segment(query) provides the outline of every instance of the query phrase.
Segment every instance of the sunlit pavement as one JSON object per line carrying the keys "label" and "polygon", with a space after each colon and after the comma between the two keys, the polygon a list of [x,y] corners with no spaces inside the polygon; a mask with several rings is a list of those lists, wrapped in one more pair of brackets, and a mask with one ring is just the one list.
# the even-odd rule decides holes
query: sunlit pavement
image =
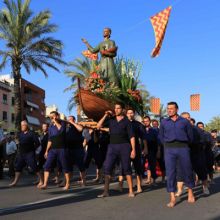
{"label": "sunlit pavement", "polygon": [[47,190],[38,190],[32,183],[37,179],[33,176],[24,174],[22,179],[16,188],[8,188],[9,179],[0,180],[0,219],[20,219],[24,220],[35,219],[91,219],[134,219],[177,219],[192,220],[201,219],[220,220],[220,174],[215,174],[215,184],[210,186],[211,195],[207,197],[203,196],[201,186],[195,188],[195,192],[197,199],[196,204],[188,204],[186,198],[186,193],[178,200],[176,207],[172,209],[167,209],[166,204],[168,201],[168,194],[166,193],[165,184],[160,183],[160,178],[156,186],[144,186],[144,192],[138,195],[134,198],[128,198],[126,184],[124,193],[120,193],[117,189],[118,185],[116,182],[111,183],[110,197],[102,199],[95,198],[98,194],[102,193],[103,184],[94,184],[91,180],[95,171],[93,170],[88,173],[89,180],[87,187],[80,187],[77,183],[77,174],[73,184],[69,191],[64,191],[56,185],[51,183]]}

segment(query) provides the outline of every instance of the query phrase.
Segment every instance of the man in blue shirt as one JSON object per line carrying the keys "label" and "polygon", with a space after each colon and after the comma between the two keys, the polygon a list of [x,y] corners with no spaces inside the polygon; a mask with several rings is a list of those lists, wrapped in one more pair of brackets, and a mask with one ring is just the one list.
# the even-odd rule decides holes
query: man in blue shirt
{"label": "man in blue shirt", "polygon": [[135,135],[132,127],[132,123],[128,120],[126,116],[124,116],[124,105],[118,102],[115,106],[115,117],[112,117],[112,111],[107,111],[101,120],[98,122],[97,127],[98,129],[102,127],[106,119],[110,116],[109,122],[110,144],[109,144],[105,162],[104,166],[105,178],[105,183],[104,190],[103,194],[102,194],[97,197],[101,198],[109,196],[109,186],[112,170],[115,164],[117,159],[119,159],[121,163],[123,174],[126,175],[128,185],[129,189],[129,197],[134,197],[132,178],[131,159],[134,159],[136,155],[135,146]]}
{"label": "man in blue shirt", "polygon": [[75,164],[78,168],[80,172],[80,176],[81,180],[80,182],[82,186],[85,186],[86,182],[85,173],[85,167],[84,162],[85,152],[83,146],[83,140],[84,140],[82,135],[83,127],[82,125],[76,123],[75,118],[74,116],[69,116],[68,119],[68,123],[66,133],[66,144],[68,149],[71,169],[71,171],[73,171],[73,167]]}
{"label": "man in blue shirt", "polygon": [[[190,121],[193,131],[193,144],[192,142],[190,146],[191,154],[191,159],[193,171],[195,172],[196,176],[196,185],[200,179],[202,181],[203,191],[204,195],[209,195],[210,193],[209,192],[207,180],[207,171],[206,164],[204,147],[205,145],[204,141],[205,141],[204,135],[201,129],[195,126],[195,120],[190,118],[190,114],[187,112],[183,112],[180,116]],[[177,182],[178,180],[177,186],[178,190],[176,194],[177,197],[182,195],[184,177],[180,170],[179,166],[177,166]]]}
{"label": "man in blue shirt", "polygon": [[39,179],[39,182],[38,187],[39,187],[43,184],[43,180],[38,169],[36,160],[35,153],[36,148],[40,146],[40,144],[39,140],[37,136],[34,132],[30,131],[28,125],[27,121],[22,121],[21,124],[21,131],[18,135],[19,144],[17,158],[16,156],[15,167],[15,176],[14,181],[8,186],[12,187],[16,185],[20,178],[22,170],[26,165],[30,167],[32,171],[36,173]]}
{"label": "man in blue shirt", "polygon": [[213,170],[214,162],[214,155],[212,150],[212,146],[213,146],[211,134],[209,132],[205,131],[204,123],[202,122],[197,122],[197,127],[201,129],[204,136],[205,147],[205,151],[206,163],[208,175],[211,182],[212,183],[214,183],[213,177],[214,169]]}
{"label": "man in blue shirt", "polygon": [[175,195],[177,183],[176,169],[178,164],[184,177],[184,181],[188,189],[188,202],[194,204],[195,200],[192,188],[193,188],[195,184],[194,182],[191,162],[190,157],[190,153],[189,144],[193,142],[193,134],[192,127],[189,121],[185,119],[178,115],[178,106],[176,102],[170,102],[167,106],[167,112],[169,117],[165,119],[161,122],[160,131],[160,139],[164,145],[165,161],[167,180],[167,190],[170,194],[170,202],[166,205],[170,208],[173,208],[176,203]]}
{"label": "man in blue shirt", "polygon": [[[136,174],[137,182],[137,193],[141,193],[142,191],[142,176],[143,172],[141,159],[142,153],[144,156],[148,154],[148,147],[146,137],[146,133],[144,125],[135,119],[135,112],[134,110],[130,108],[131,109],[127,109],[127,117],[132,124],[135,136],[135,145],[136,157],[133,159],[132,160]],[[143,143],[144,147],[142,152],[142,150],[141,143]]]}
{"label": "man in blue shirt", "polygon": [[47,148],[45,154],[46,162],[44,166],[44,183],[41,187],[41,189],[46,189],[47,187],[49,177],[49,173],[53,167],[53,166],[56,161],[60,164],[62,169],[65,174],[65,183],[66,183],[63,189],[67,191],[70,187],[70,175],[69,173],[71,172],[69,160],[68,150],[66,147],[66,122],[59,119],[59,113],[55,111],[54,111],[50,113],[50,118],[52,123],[49,128],[48,133],[48,141]]}
{"label": "man in blue shirt", "polygon": [[143,122],[145,126],[146,139],[148,144],[148,155],[147,157],[148,161],[148,165],[147,178],[146,184],[155,184],[155,181],[157,177],[156,170],[157,155],[158,149],[158,133],[155,129],[151,127],[151,119],[149,116],[145,116],[143,120]]}

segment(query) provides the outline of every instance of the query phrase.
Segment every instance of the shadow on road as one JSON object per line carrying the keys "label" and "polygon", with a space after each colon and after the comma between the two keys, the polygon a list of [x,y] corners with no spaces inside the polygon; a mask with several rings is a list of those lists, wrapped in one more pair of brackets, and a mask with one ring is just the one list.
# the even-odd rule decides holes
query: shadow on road
{"label": "shadow on road", "polygon": [[[25,205],[17,206],[10,208],[0,209],[0,216],[3,216],[18,213],[22,213],[35,210],[42,209],[51,208],[80,202],[85,201],[97,199],[96,196],[102,193],[103,189],[100,184],[100,189],[88,187],[82,190],[82,188],[72,189],[71,190],[67,192],[61,191],[49,191],[50,189],[48,190],[47,194],[57,195],[58,199],[54,198],[53,197],[51,201],[50,199],[34,204],[35,203]],[[210,186],[210,190],[211,194],[210,196],[213,196],[212,195],[220,192],[220,176],[215,178],[215,184]],[[158,190],[165,187],[165,183],[159,183],[155,186],[145,186],[143,187],[144,191],[143,193],[145,193],[151,191]],[[117,190],[113,189],[110,189],[110,196],[112,197],[116,196],[120,196],[128,193],[128,189],[126,188],[123,193],[121,193]],[[202,188],[203,187],[199,186],[194,189],[194,190],[196,197],[197,200],[203,197],[202,192]],[[181,203],[185,200],[187,199],[187,193],[185,193],[177,202],[177,204]],[[219,215],[218,217],[211,219],[214,220],[218,220],[220,219]],[[26,185],[23,185],[19,187],[23,187]],[[2,190],[5,187],[1,187]],[[68,194],[66,198],[65,194]]]}

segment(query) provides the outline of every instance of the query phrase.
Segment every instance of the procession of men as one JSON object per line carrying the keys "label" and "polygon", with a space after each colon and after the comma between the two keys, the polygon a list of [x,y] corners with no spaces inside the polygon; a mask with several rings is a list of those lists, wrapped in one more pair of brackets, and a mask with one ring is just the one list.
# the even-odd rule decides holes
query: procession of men
{"label": "procession of men", "polygon": [[[113,111],[106,111],[102,118],[95,127],[81,125],[77,123],[74,116],[70,116],[65,120],[61,120],[58,112],[54,111],[50,113],[51,124],[42,124],[42,133],[38,134],[30,129],[27,121],[21,121],[21,132],[14,136],[7,134],[5,137],[1,131],[1,152],[5,145],[7,156],[7,160],[9,169],[8,176],[12,180],[8,187],[16,187],[20,179],[24,168],[37,175],[36,183],[39,190],[46,190],[51,180],[63,187],[65,191],[71,188],[73,173],[73,167],[76,166],[79,171],[79,181],[76,183],[82,186],[86,186],[87,182],[87,178],[86,174],[92,161],[96,167],[96,178],[92,181],[96,184],[104,183],[104,189],[102,194],[97,195],[97,199],[110,196],[109,189],[111,181],[118,181],[118,190],[123,193],[124,187],[124,179],[127,179],[128,191],[128,197],[134,197],[145,191],[143,186],[153,185],[157,185],[160,178],[162,183],[166,181],[167,187],[167,191],[170,195],[170,200],[166,207],[173,208],[176,204],[176,198],[182,196],[184,185],[188,192],[188,202],[193,204],[196,200],[193,190],[195,186],[201,184],[204,196],[210,196],[209,186],[214,183],[213,173],[219,169],[219,158],[214,156],[218,147],[217,134],[217,130],[212,130],[210,133],[204,130],[204,123],[195,121],[188,112],[178,113],[178,104],[170,101],[167,105],[167,113],[168,117],[161,120],[162,121],[153,120],[148,116],[143,117],[142,121],[135,120],[136,111],[131,108],[127,108],[121,103],[116,103]],[[3,178],[3,160],[1,157],[1,178]],[[51,173],[53,173],[54,179],[49,178]],[[116,170],[120,171],[116,175]]]}

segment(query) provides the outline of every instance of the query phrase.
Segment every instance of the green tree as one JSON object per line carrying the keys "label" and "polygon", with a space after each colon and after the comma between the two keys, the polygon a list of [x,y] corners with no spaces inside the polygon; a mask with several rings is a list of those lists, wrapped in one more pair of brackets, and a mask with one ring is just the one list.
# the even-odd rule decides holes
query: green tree
{"label": "green tree", "polygon": [[80,81],[80,86],[84,87],[85,85],[85,79],[89,77],[92,71],[94,73],[97,63],[96,61],[92,61],[87,58],[81,59],[82,58],[77,58],[72,61],[68,63],[68,67],[64,72],[67,76],[71,78],[71,85],[63,91],[73,91],[73,93],[68,103],[68,108],[70,112],[76,104],[77,101],[76,101],[78,90],[78,78]]}
{"label": "green tree", "polygon": [[[145,85],[141,84],[140,77],[142,66],[140,63],[130,59],[127,59],[123,57],[118,57],[116,60],[115,65],[117,76],[117,84],[118,86],[121,90],[123,94],[121,101],[124,101],[124,103],[129,105],[138,111],[139,114],[143,115],[144,113],[149,111],[149,109],[150,95],[145,86]],[[133,90],[131,91],[139,90],[142,98],[142,102],[138,104],[131,97],[132,96],[128,96],[128,90]]]}
{"label": "green tree", "polygon": [[30,0],[4,0],[5,7],[0,12],[0,38],[4,43],[5,47],[0,50],[0,55],[2,59],[0,63],[0,69],[4,68],[8,61],[10,63],[14,80],[15,106],[15,124],[16,130],[20,130],[20,122],[22,118],[21,111],[21,104],[20,81],[22,77],[21,70],[23,67],[29,75],[32,70],[36,71],[38,70],[44,74],[47,78],[47,72],[45,68],[46,67],[59,71],[55,64],[55,63],[62,64],[66,63],[62,59],[62,50],[63,46],[61,41],[47,36],[47,35],[57,31],[57,26],[50,23],[51,14],[49,10],[42,11],[35,15],[30,8]]}
{"label": "green tree", "polygon": [[218,129],[216,130],[220,131],[220,116],[216,116],[214,117],[210,120],[211,121],[207,123],[205,127],[206,130],[209,131],[213,130],[214,129]]}

